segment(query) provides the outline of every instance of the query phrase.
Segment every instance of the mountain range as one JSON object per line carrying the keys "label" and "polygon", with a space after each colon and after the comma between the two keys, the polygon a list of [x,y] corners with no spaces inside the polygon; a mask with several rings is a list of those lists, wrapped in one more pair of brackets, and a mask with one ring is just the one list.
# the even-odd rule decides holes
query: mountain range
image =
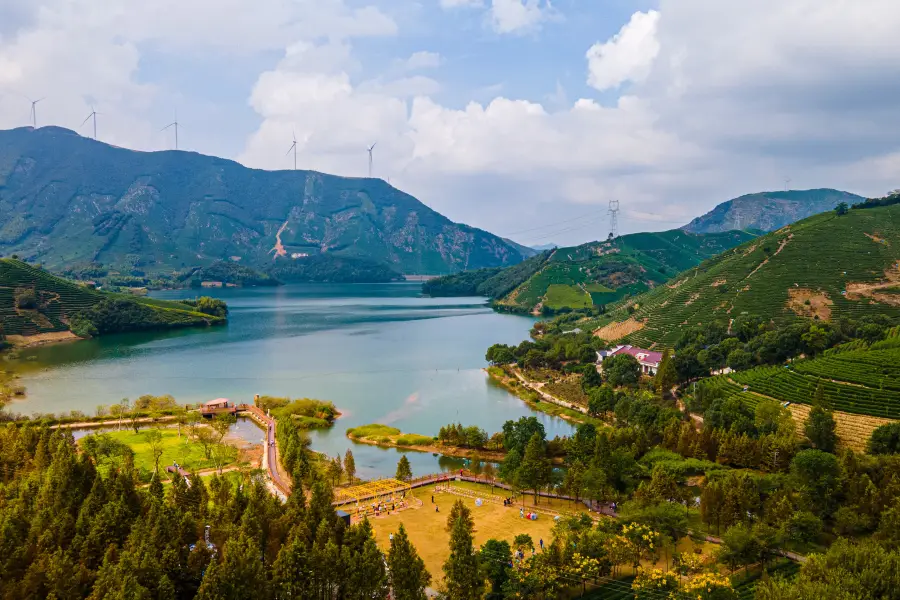
{"label": "mountain range", "polygon": [[[56,270],[97,263],[129,273],[167,272],[207,266],[223,259],[263,270],[280,267],[280,272],[306,277],[323,269],[374,265],[380,269],[403,274],[441,274],[476,268],[512,265],[535,252],[482,230],[453,222],[380,179],[339,177],[311,171],[267,171],[251,169],[229,160],[182,151],[139,152],[111,146],[58,127],[28,128],[0,131],[0,255],[14,254]],[[316,263],[312,270],[301,267],[305,259]]]}
{"label": "mountain range", "polygon": [[694,233],[714,233],[739,229],[756,230],[770,232],[807,217],[834,209],[841,201],[850,205],[864,201],[863,197],[847,192],[827,188],[823,189],[776,191],[747,194],[719,204],[712,211],[694,219],[681,229]]}

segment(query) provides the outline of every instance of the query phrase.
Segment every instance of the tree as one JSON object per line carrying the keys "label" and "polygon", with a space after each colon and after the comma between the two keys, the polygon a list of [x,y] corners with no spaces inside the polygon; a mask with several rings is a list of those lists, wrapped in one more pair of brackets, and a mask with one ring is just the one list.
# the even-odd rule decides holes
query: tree
{"label": "tree", "polygon": [[702,377],[709,375],[709,370],[703,367],[695,354],[680,351],[672,359],[677,377],[678,383],[684,383]]}
{"label": "tree", "polygon": [[164,451],[163,435],[159,429],[155,428],[145,432],[144,436],[153,456],[155,468],[154,469],[154,473],[159,473],[159,463]]}
{"label": "tree", "polygon": [[849,211],[849,205],[845,202],[840,202],[834,209],[836,215],[841,216],[846,215]]}
{"label": "tree", "polygon": [[591,416],[600,417],[605,413],[610,412],[614,409],[616,400],[615,391],[610,385],[602,385],[591,390],[589,394],[588,407],[588,411]]}
{"label": "tree", "polygon": [[677,378],[677,374],[675,370],[675,366],[671,359],[671,352],[667,347],[663,353],[656,375],[654,377],[654,389],[664,398],[674,386]]}
{"label": "tree", "polygon": [[474,531],[474,522],[471,511],[461,500],[456,500],[452,506],[447,519],[446,530],[451,533],[454,525],[458,520],[463,520],[467,528]]}
{"label": "tree", "polygon": [[239,536],[228,541],[224,547],[222,562],[214,561],[206,573],[196,596],[197,600],[211,600],[266,597],[268,585],[265,568],[260,558],[260,547],[242,531]]}
{"label": "tree", "polygon": [[387,560],[394,600],[423,600],[427,598],[425,591],[431,580],[431,576],[425,567],[424,563],[409,540],[405,529],[401,523],[398,531],[391,540]]}
{"label": "tree", "polygon": [[517,476],[519,482],[524,488],[533,490],[535,504],[538,500],[538,491],[550,480],[551,466],[547,458],[543,440],[536,432],[528,442]]}
{"label": "tree", "polygon": [[792,421],[790,411],[783,407],[777,400],[771,399],[763,399],[757,405],[755,409],[754,426],[761,435],[776,433],[784,421]]}
{"label": "tree", "polygon": [[512,560],[512,552],[508,542],[489,539],[481,548],[480,555],[485,557],[484,566],[489,588],[484,600],[503,600],[505,596],[503,590],[509,578],[509,571]]}
{"label": "tree", "polygon": [[879,426],[874,430],[868,443],[868,449],[869,453],[877,455],[892,454],[900,454],[900,421]]}
{"label": "tree", "polygon": [[355,459],[351,450],[347,448],[344,458],[344,471],[347,475],[349,483],[352,485],[355,477],[356,471]]}
{"label": "tree", "polygon": [[409,460],[405,455],[402,455],[398,462],[395,478],[401,481],[409,481],[412,477],[412,472]]}
{"label": "tree", "polygon": [[340,482],[343,472],[340,456],[339,455],[329,461],[328,468],[328,474],[332,481],[332,486],[337,486]]}
{"label": "tree", "polygon": [[546,439],[545,429],[543,425],[536,417],[531,416],[529,417],[522,417],[517,421],[507,420],[502,427],[504,446],[506,450],[510,451],[516,449],[520,454],[524,454],[525,448],[533,435],[538,434],[541,440]]}
{"label": "tree", "polygon": [[837,445],[836,423],[832,413],[826,410],[819,405],[814,405],[804,425],[804,433],[816,449],[826,452],[833,453]]}
{"label": "tree", "polygon": [[602,364],[603,374],[609,384],[614,387],[634,385],[640,380],[641,374],[641,367],[636,358],[628,354],[617,354],[604,359]]}
{"label": "tree", "polygon": [[236,423],[236,417],[234,414],[224,413],[215,416],[212,420],[210,425],[216,434],[216,443],[221,444],[233,425]]}
{"label": "tree", "polygon": [[450,556],[443,565],[444,583],[448,598],[454,600],[481,600],[483,596],[485,579],[483,569],[478,557],[473,548],[472,525],[461,517],[455,520],[452,527],[450,541]]}
{"label": "tree", "polygon": [[732,572],[739,566],[749,565],[755,563],[759,560],[762,548],[761,544],[750,527],[744,524],[738,524],[728,529],[722,539],[722,546],[719,557],[724,562],[728,564]]}
{"label": "tree", "polygon": [[837,459],[834,455],[818,450],[804,450],[796,455],[792,461],[790,468],[791,474],[797,483],[809,509],[820,514],[830,514],[833,509],[835,497],[839,489],[839,482],[840,470]]}

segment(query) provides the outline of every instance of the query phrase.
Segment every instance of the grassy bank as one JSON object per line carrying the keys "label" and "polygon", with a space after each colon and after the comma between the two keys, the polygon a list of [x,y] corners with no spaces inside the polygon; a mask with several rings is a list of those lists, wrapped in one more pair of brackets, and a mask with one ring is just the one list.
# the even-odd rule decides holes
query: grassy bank
{"label": "grassy bank", "polygon": [[474,448],[452,446],[441,443],[435,438],[423,435],[411,433],[404,433],[396,428],[380,424],[370,424],[347,429],[347,437],[357,443],[404,449],[440,454],[447,456],[462,457],[469,457],[477,454],[481,459],[501,461],[505,453],[501,452]]}

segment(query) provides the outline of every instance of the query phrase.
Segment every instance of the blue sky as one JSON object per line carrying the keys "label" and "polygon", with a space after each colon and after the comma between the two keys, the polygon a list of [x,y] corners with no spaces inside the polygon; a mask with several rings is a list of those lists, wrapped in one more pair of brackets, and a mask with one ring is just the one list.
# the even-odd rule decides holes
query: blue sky
{"label": "blue sky", "polygon": [[96,106],[100,140],[145,151],[172,147],[172,134],[158,131],[178,114],[181,148],[232,158],[254,168],[288,169],[293,161],[284,155],[297,133],[300,167],[351,176],[366,175],[366,146],[376,141],[375,173],[452,218],[530,243],[577,243],[606,236],[608,200],[620,200],[622,232],[672,228],[736,195],[782,188],[789,177],[792,188],[835,187],[871,196],[895,187],[900,157],[896,132],[900,117],[895,99],[900,80],[900,3],[889,0],[819,2],[815,0],[595,0],[158,0],[146,4],[120,0],[7,0],[0,5],[0,128],[27,125],[30,98],[47,97],[39,106],[39,125],[55,124],[90,133],[80,122]]}

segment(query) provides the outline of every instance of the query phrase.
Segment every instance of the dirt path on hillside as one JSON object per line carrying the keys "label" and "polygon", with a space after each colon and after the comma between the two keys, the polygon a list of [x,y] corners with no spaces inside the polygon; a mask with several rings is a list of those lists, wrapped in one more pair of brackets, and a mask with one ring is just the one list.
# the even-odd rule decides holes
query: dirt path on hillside
{"label": "dirt path on hillside", "polygon": [[748,279],[752,276],[772,259],[780,253],[793,237],[793,233],[791,233],[783,239],[782,239],[777,250],[770,256],[765,259],[748,275],[744,279]]}
{"label": "dirt path on hillside", "polygon": [[281,256],[282,257],[287,255],[286,249],[284,247],[281,239],[281,235],[289,224],[289,218],[282,225],[279,229],[276,234],[276,239],[275,246],[269,251],[274,253],[273,259]]}

